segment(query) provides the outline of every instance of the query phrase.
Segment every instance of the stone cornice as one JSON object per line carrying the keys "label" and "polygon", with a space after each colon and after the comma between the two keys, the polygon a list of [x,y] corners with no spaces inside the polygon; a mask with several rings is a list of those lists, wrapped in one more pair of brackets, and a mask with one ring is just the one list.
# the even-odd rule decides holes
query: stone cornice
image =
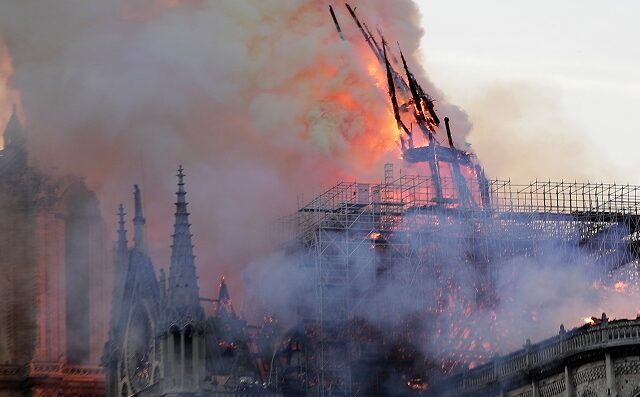
{"label": "stone cornice", "polygon": [[13,365],[0,365],[0,381],[15,381],[20,382],[38,378],[60,379],[61,381],[71,380],[75,382],[104,382],[104,370],[102,367],[93,365],[74,365],[46,362],[33,362],[25,366]]}

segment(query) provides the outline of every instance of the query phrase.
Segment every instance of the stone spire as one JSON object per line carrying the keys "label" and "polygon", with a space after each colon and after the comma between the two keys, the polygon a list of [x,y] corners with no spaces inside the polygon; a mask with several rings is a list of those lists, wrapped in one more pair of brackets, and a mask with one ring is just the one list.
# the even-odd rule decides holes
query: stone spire
{"label": "stone spire", "polygon": [[135,212],[133,220],[134,224],[134,249],[146,254],[146,245],[144,235],[144,229],[146,221],[143,214],[142,204],[141,197],[141,192],[137,184],[134,187],[134,192]]}
{"label": "stone spire", "polygon": [[160,268],[160,272],[159,281],[161,293],[162,304],[164,305],[166,300],[166,288],[167,290],[166,281],[166,276],[163,268]]}
{"label": "stone spire", "polygon": [[25,144],[24,130],[21,124],[17,115],[17,108],[15,104],[13,104],[12,109],[12,113],[6,127],[3,135],[4,145],[5,148],[13,147],[17,147],[24,148]]}
{"label": "stone spire", "polygon": [[221,279],[218,300],[220,302],[226,303],[231,301],[230,295],[226,283],[224,276]]}
{"label": "stone spire", "polygon": [[230,315],[235,317],[235,313],[229,291],[224,277],[222,277],[219,288],[219,293],[218,298],[216,304],[215,313],[219,316]]}
{"label": "stone spire", "polygon": [[115,248],[115,258],[111,306],[110,337],[111,339],[115,330],[113,327],[116,323],[121,309],[121,302],[129,259],[128,241],[127,241],[125,225],[125,213],[123,205],[120,203],[118,210],[118,237]]}
{"label": "stone spire", "polygon": [[194,320],[204,320],[204,314],[200,303],[193,249],[189,224],[186,197],[186,193],[184,189],[184,175],[182,165],[178,171],[178,186],[174,228],[171,260],[169,272],[168,303],[170,314],[170,321],[179,321],[186,322]]}
{"label": "stone spire", "polygon": [[124,208],[122,204],[119,205],[118,214],[119,219],[118,224],[119,225],[118,232],[118,238],[116,248],[116,254],[119,259],[123,256],[126,257],[128,250],[128,243],[126,234],[127,232],[125,228],[125,217],[126,213],[124,212]]}
{"label": "stone spire", "polygon": [[129,261],[129,250],[127,236],[127,232],[125,228],[125,215],[124,206],[120,203],[118,211],[118,238],[116,246],[114,285],[113,291],[114,305],[121,297]]}

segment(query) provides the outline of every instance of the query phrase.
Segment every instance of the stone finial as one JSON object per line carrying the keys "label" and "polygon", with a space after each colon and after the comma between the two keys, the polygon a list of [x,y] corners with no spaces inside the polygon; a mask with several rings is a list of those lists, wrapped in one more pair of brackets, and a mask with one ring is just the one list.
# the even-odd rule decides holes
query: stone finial
{"label": "stone finial", "polygon": [[145,232],[145,225],[146,221],[143,214],[143,211],[141,195],[141,191],[138,185],[136,183],[134,186],[134,205],[135,211],[133,220],[134,224],[134,247],[141,252],[146,253],[146,244],[144,236]]}

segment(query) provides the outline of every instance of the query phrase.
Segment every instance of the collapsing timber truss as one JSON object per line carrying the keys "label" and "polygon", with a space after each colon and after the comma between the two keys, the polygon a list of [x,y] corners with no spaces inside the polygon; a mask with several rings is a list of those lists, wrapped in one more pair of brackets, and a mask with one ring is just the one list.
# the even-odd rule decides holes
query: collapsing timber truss
{"label": "collapsing timber truss", "polygon": [[[424,294],[421,286],[430,284],[444,262],[470,265],[486,276],[486,284],[478,287],[479,294],[486,293],[497,263],[517,256],[536,257],[557,246],[566,247],[582,260],[588,260],[608,270],[637,262],[640,254],[640,186],[555,182],[535,182],[528,185],[517,185],[508,181],[488,180],[485,184],[471,183],[467,186],[471,200],[462,200],[455,178],[441,178],[439,194],[431,177],[403,175],[395,179],[391,165],[386,165],[384,182],[378,184],[340,183],[314,199],[286,220],[290,241],[305,252],[306,266],[313,269],[316,277],[315,307],[305,314],[304,320],[316,325],[318,339],[317,372],[319,395],[354,395],[359,391],[352,378],[352,364],[362,358],[363,349],[358,347],[351,324],[365,306],[371,306],[371,294],[362,291],[362,285],[376,285],[376,279],[391,275],[402,288],[398,292],[398,302],[436,299],[425,304],[437,312],[438,298]],[[374,309],[392,316],[394,309],[392,304]]]}
{"label": "collapsing timber truss", "polygon": [[[386,328],[388,340],[421,338],[428,339],[433,329],[412,329],[402,310],[403,304],[418,307],[419,317],[437,316],[445,312],[448,298],[456,293],[457,273],[475,273],[468,279],[476,306],[491,306],[498,268],[511,258],[547,258],[546,254],[562,251],[561,261],[572,260],[596,265],[589,268],[608,270],[637,262],[640,251],[638,186],[553,182],[538,182],[519,186],[508,181],[487,180],[474,155],[455,147],[448,120],[445,116],[446,142],[435,107],[435,101],[419,84],[400,48],[398,58],[378,27],[375,35],[357,15],[355,8],[346,3],[346,10],[386,75],[388,91],[404,160],[428,171],[429,176],[394,176],[391,165],[385,166],[385,178],[381,184],[340,183],[314,199],[285,221],[292,248],[304,252],[304,267],[314,274],[314,297],[312,307],[301,310],[303,323],[309,325],[315,342],[312,364],[314,368],[307,381],[311,395],[326,396],[372,395],[370,387],[363,384],[359,368],[373,369],[381,344],[370,343],[372,333],[381,334],[374,321],[390,321],[396,328]],[[341,26],[339,9],[328,8],[340,40],[351,37]],[[424,391],[425,379],[403,378],[411,389]]]}
{"label": "collapsing timber truss", "polygon": [[[404,160],[410,163],[426,163],[432,176],[435,196],[436,200],[446,199],[442,191],[440,178],[446,178],[440,167],[445,166],[457,184],[462,200],[471,200],[467,187],[462,180],[466,177],[463,174],[464,168],[472,168],[472,172],[483,178],[482,171],[476,163],[473,154],[455,147],[448,117],[444,118],[446,130],[447,143],[443,144],[439,138],[442,133],[440,120],[435,109],[435,100],[422,87],[411,70],[403,53],[398,44],[399,58],[394,55],[380,29],[376,26],[377,38],[368,27],[356,14],[356,9],[346,2],[345,7],[374,56],[378,60],[386,75],[389,98],[398,130]],[[331,17],[340,39],[344,41],[345,37],[333,7],[329,6]],[[414,126],[419,133],[419,137],[424,145],[416,146]],[[396,69],[401,70],[400,74]]]}

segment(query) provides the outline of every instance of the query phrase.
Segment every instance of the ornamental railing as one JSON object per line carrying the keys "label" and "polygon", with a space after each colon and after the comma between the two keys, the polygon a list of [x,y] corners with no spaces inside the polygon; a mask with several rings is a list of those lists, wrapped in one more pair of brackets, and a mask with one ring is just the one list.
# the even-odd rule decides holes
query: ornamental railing
{"label": "ornamental railing", "polygon": [[535,344],[528,342],[522,349],[501,357],[497,357],[493,360],[478,367],[453,375],[448,382],[448,388],[455,390],[456,394],[464,394],[483,387],[490,383],[521,375],[524,370],[528,372],[571,356],[593,350],[623,346],[640,345],[640,317],[632,320],[618,320],[609,322],[607,317],[603,315],[602,319],[597,321],[592,325],[586,325],[566,332],[561,328],[559,335]]}

